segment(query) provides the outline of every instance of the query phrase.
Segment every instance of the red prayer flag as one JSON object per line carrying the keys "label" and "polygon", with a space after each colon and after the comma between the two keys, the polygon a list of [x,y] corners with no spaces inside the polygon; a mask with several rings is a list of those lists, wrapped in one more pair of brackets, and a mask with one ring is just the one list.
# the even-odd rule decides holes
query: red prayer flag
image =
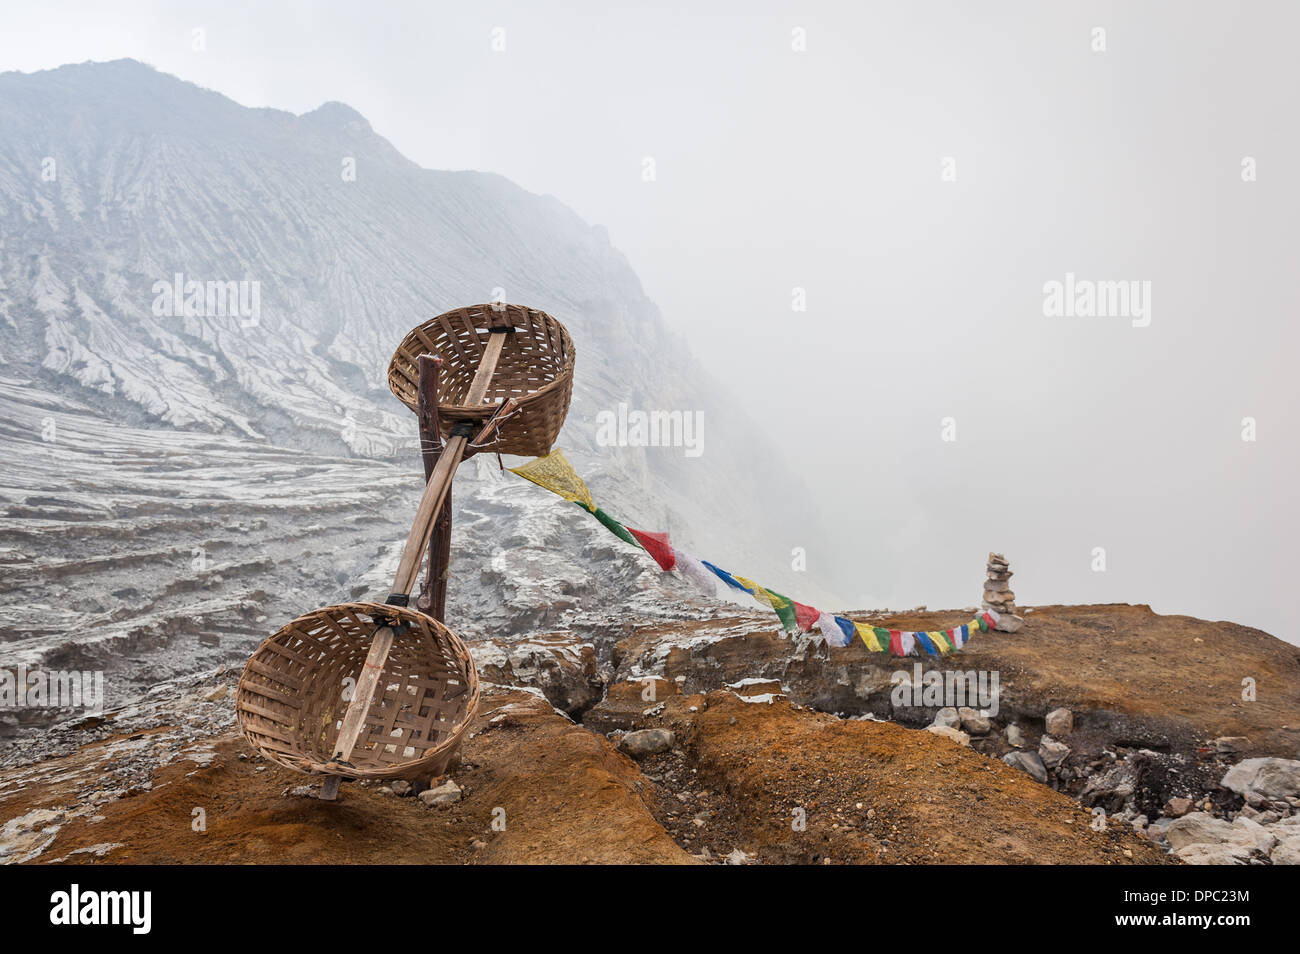
{"label": "red prayer flag", "polygon": [[669,571],[676,567],[676,558],[667,533],[647,532],[627,527],[626,529],[633,535],[646,551],[653,557],[663,570]]}
{"label": "red prayer flag", "polygon": [[796,623],[799,630],[805,633],[809,632],[820,617],[820,610],[792,600],[795,610]]}

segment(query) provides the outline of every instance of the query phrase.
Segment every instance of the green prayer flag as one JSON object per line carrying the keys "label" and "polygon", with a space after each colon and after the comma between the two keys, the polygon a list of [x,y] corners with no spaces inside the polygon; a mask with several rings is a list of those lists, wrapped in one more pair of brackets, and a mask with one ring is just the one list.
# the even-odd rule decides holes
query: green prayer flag
{"label": "green prayer flag", "polygon": [[796,613],[793,602],[787,597],[773,591],[763,588],[771,597],[772,607],[777,614],[787,632],[796,632],[798,628]]}
{"label": "green prayer flag", "polygon": [[591,512],[601,524],[621,539],[639,549],[644,549],[633,535],[629,533],[624,526],[601,509],[597,507]]}

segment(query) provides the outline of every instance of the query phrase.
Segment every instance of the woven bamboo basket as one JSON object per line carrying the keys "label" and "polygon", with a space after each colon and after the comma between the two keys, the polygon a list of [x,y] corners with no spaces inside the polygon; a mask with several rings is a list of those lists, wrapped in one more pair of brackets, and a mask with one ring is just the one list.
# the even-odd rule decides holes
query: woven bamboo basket
{"label": "woven bamboo basket", "polygon": [[[238,722],[251,744],[270,760],[299,771],[362,779],[427,778],[445,773],[477,709],[479,693],[476,669],[464,642],[433,618],[404,607],[363,602],[329,606],[298,617],[265,640],[247,663],[237,691]],[[400,627],[349,763],[330,762],[348,701],[344,689],[357,683],[375,630],[386,622]]]}
{"label": "woven bamboo basket", "polygon": [[[575,348],[564,325],[543,311],[512,304],[483,304],[454,309],[423,323],[402,339],[390,363],[388,377],[391,390],[405,405],[418,412],[418,356],[429,353],[443,359],[439,377],[439,431],[445,440],[456,421],[485,422],[507,398],[515,398],[520,409],[502,423],[490,450],[522,456],[541,456],[549,452],[557,439],[571,400]],[[512,326],[482,405],[468,405],[464,403],[489,337],[489,328]]]}

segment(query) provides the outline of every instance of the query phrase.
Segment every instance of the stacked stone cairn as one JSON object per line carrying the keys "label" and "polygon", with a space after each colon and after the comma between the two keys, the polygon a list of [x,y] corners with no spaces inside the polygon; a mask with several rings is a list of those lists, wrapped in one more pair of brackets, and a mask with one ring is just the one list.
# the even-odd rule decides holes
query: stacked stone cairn
{"label": "stacked stone cairn", "polygon": [[1018,615],[1015,603],[1015,595],[1011,588],[1010,577],[1013,575],[1006,557],[1001,554],[991,552],[988,557],[987,578],[984,584],[983,600],[982,604],[985,609],[992,609],[999,615],[999,621],[994,628],[1001,632],[1013,633],[1018,631],[1024,626],[1024,619]]}

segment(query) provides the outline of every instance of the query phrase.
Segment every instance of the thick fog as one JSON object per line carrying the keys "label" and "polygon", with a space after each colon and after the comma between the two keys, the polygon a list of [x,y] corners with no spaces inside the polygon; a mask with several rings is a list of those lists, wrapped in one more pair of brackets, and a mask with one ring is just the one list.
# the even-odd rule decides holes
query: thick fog
{"label": "thick fog", "polygon": [[[616,4],[244,4],[73,4],[49,2],[5,8],[0,69],[38,70],[70,62],[134,57],[247,104],[305,112],[330,99],[346,102],[420,166],[495,171],[606,226],[666,316],[724,388],[766,426],[825,518],[804,540],[772,540],[775,552],[807,547],[807,568],[849,607],[968,606],[978,600],[987,550],[1009,555],[1020,603],[1143,602],[1162,612],[1234,620],[1297,641],[1291,621],[1300,397],[1295,370],[1300,143],[1296,122],[1300,8],[1288,3],[685,3],[670,11]],[[711,466],[707,425],[696,467]]]}

